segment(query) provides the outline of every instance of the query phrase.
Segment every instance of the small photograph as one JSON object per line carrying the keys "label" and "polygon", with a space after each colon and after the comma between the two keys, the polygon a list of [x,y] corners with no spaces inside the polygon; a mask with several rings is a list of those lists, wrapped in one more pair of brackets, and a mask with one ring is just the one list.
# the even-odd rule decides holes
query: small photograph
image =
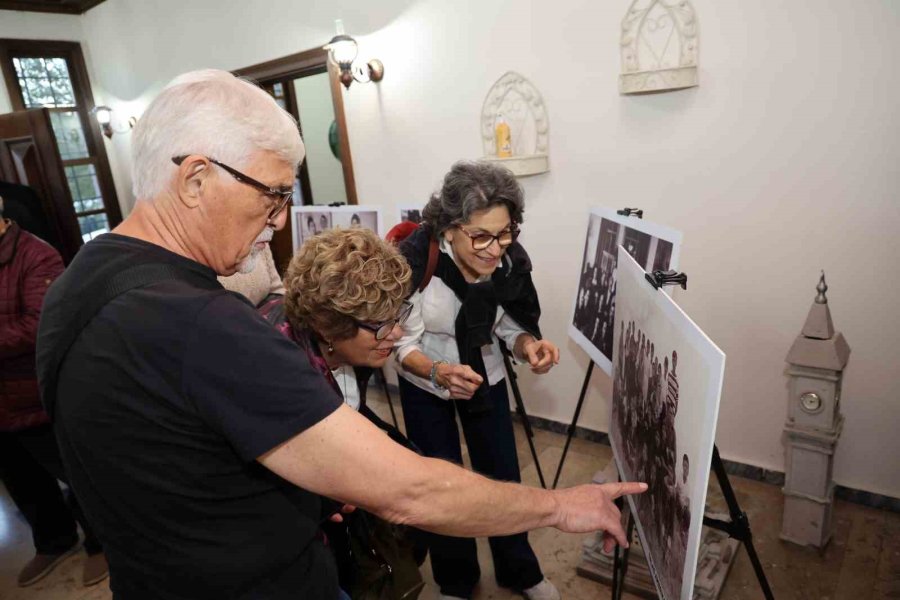
{"label": "small photograph", "polygon": [[647,482],[648,492],[628,498],[640,538],[661,599],[668,600],[691,599],[698,555],[707,485],[711,463],[719,401],[724,373],[725,355],[668,296],[650,285],[644,277],[645,272],[623,247],[618,252],[618,282],[619,306],[616,315],[612,402],[610,420],[610,441],[622,480]]}
{"label": "small photograph", "polygon": [[380,209],[376,207],[359,205],[330,207],[321,205],[311,206],[291,206],[291,217],[293,246],[295,251],[309,238],[328,229],[335,227],[349,228],[354,227],[363,227],[371,229],[381,236],[381,216]]}
{"label": "small photograph", "polygon": [[422,222],[422,211],[424,207],[423,205],[418,205],[414,206],[399,206],[400,222],[404,222],[409,221],[418,224]]}
{"label": "small photograph", "polygon": [[607,373],[611,375],[617,283],[617,248],[621,245],[646,271],[676,269],[679,249],[682,236],[680,232],[632,217],[619,216],[615,211],[603,208],[593,208],[589,217],[587,234],[580,275],[569,332],[570,337],[586,351],[595,363]]}
{"label": "small photograph", "polygon": [[337,212],[332,214],[332,227],[350,228],[351,227],[362,227],[371,229],[378,232],[378,211],[367,209],[360,207],[351,207],[359,209],[352,212]]}

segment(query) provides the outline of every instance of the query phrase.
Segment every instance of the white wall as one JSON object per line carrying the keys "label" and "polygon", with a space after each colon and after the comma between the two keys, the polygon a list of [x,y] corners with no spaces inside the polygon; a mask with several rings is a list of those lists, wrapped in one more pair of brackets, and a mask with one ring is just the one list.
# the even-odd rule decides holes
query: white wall
{"label": "white wall", "polygon": [[306,150],[306,159],[314,204],[329,204],[337,202],[348,202],[341,163],[331,151],[328,138],[330,126],[335,119],[328,72],[294,79],[294,86]]}
{"label": "white wall", "polygon": [[[831,312],[853,349],[844,389],[845,430],[837,453],[835,479],[844,485],[900,497],[900,404],[897,400],[900,322],[892,313],[898,297],[900,123],[895,108],[900,85],[894,58],[900,54],[900,6],[888,1],[759,3],[734,0],[694,0],[701,24],[701,87],[683,92],[626,98],[617,94],[619,24],[629,2],[479,0],[366,2],[351,0],[307,7],[288,0],[239,3],[115,0],[91,10],[81,19],[98,101],[138,110],[175,74],[195,67],[237,68],[320,45],[332,35],[332,18],[343,17],[348,31],[358,36],[362,53],[383,59],[387,72],[381,84],[354,85],[345,95],[359,202],[383,204],[390,227],[397,204],[425,200],[454,160],[480,155],[478,117],[486,91],[508,69],[525,74],[541,91],[549,109],[552,172],[523,180],[528,204],[523,240],[532,255],[544,311],[544,333],[562,347],[562,364],[546,377],[521,376],[527,405],[533,414],[569,422],[588,358],[565,336],[590,205],[641,206],[650,219],[685,231],[681,266],[690,276],[690,288],[675,298],[729,356],[717,438],[724,457],[783,471],[782,427],[786,412],[785,356],[807,313],[820,268],[827,271]],[[609,380],[596,373],[580,423],[605,431]],[[113,150],[118,186],[128,187],[126,136],[116,137]]]}

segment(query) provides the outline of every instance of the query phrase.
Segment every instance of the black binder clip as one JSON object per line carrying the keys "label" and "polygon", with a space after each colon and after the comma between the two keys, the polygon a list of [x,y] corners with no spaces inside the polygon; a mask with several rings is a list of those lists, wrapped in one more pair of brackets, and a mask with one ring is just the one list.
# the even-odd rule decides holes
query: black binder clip
{"label": "black binder clip", "polygon": [[687,279],[686,273],[679,273],[673,270],[661,271],[663,270],[657,270],[650,273],[646,273],[644,278],[656,289],[668,285],[679,285],[686,291]]}
{"label": "black binder clip", "polygon": [[330,207],[340,207],[346,205],[346,203],[341,201],[337,201],[339,202],[333,202],[328,204],[327,206]]}
{"label": "black binder clip", "polygon": [[643,218],[643,210],[638,208],[625,208],[616,211],[618,215],[627,216],[635,216],[639,218]]}

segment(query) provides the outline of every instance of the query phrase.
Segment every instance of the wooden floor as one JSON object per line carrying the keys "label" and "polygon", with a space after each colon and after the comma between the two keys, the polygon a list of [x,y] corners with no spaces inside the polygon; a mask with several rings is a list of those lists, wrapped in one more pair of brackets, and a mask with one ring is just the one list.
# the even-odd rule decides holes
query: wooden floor
{"label": "wooden floor", "polygon": [[[782,493],[777,487],[732,476],[732,483],[742,508],[748,513],[756,547],[777,599],[879,600],[900,598],[900,515],[836,501],[834,539],[823,553],[785,543],[778,539],[782,508]],[[91,588],[80,587],[81,570],[84,554],[80,553],[67,560],[44,580],[29,588],[18,588],[15,582],[17,571],[33,556],[30,529],[0,485],[0,600],[107,600],[112,597],[105,582]],[[579,560],[583,536],[564,534],[551,528],[532,532],[530,539],[547,577],[557,584],[565,600],[608,598],[609,588],[576,575],[575,568]],[[564,487],[586,482],[612,458],[609,447],[574,439],[559,486]],[[757,599],[762,597],[746,553],[741,549],[720,598],[731,600]],[[482,579],[474,597],[479,600],[521,598],[516,594],[496,586],[486,541],[479,539],[479,554],[482,567]],[[565,436],[544,431],[535,431],[537,452],[546,477],[551,478],[561,454]],[[535,466],[522,431],[517,425],[518,451],[524,482],[539,485]],[[430,585],[421,596],[422,600],[431,600],[437,593],[431,581],[430,566],[426,563],[423,572]],[[713,484],[709,504],[724,511],[724,504]],[[373,400],[372,405],[384,418],[390,418],[386,403]]]}

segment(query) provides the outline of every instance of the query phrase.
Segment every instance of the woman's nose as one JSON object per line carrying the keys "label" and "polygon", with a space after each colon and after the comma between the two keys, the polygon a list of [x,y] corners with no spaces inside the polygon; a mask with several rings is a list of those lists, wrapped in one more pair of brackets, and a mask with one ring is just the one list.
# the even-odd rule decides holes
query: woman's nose
{"label": "woman's nose", "polygon": [[393,327],[388,335],[385,339],[392,341],[397,341],[402,337],[403,333],[402,326],[397,322]]}

